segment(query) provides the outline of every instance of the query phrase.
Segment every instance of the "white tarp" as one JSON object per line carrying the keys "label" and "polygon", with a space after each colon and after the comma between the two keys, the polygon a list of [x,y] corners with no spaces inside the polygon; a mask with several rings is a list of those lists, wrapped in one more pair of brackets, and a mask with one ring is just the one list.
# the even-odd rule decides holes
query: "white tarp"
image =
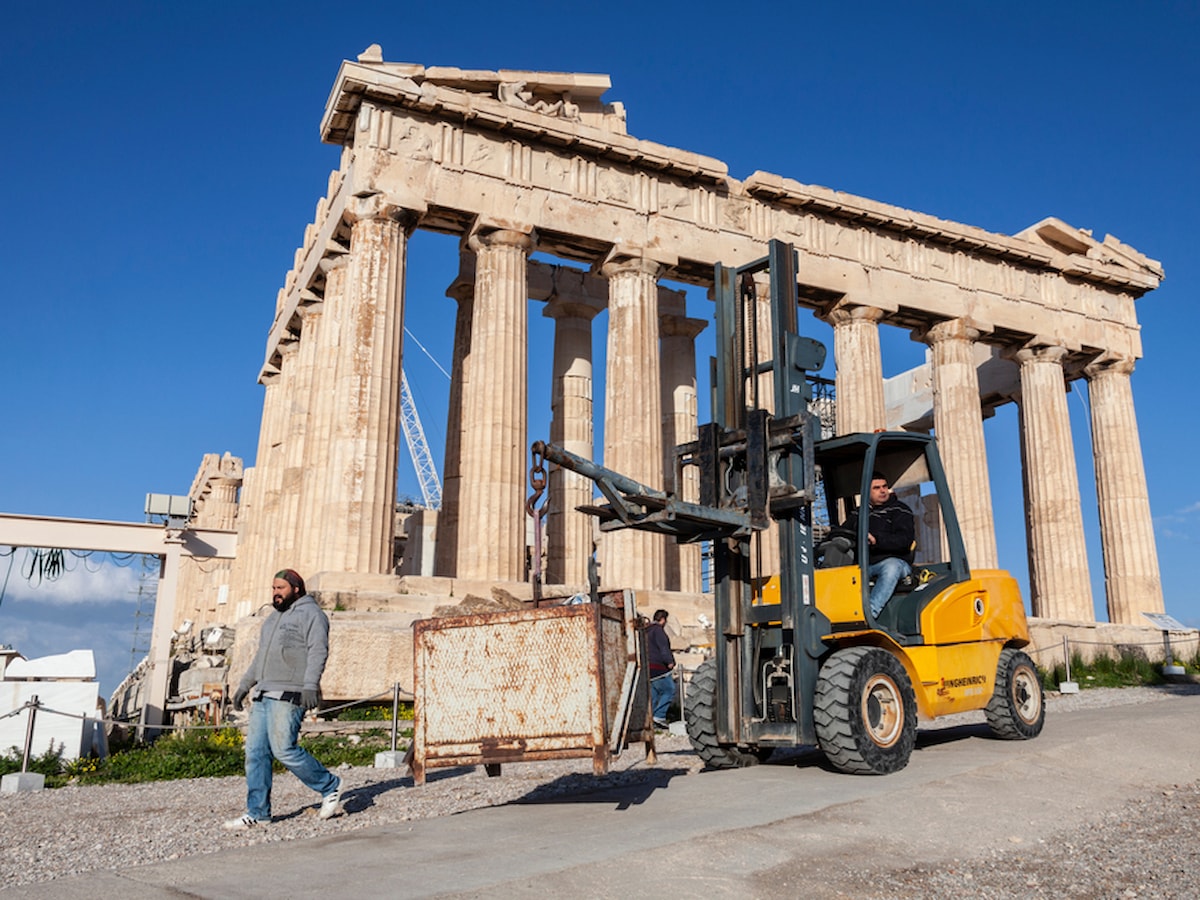
{"label": "white tarp", "polygon": [[15,659],[11,661],[4,674],[5,680],[38,678],[94,680],[96,676],[94,653],[90,650],[74,650],[63,654],[59,654],[30,659]]}
{"label": "white tarp", "polygon": [[[61,746],[63,759],[74,759],[91,751],[95,737],[95,723],[101,716],[98,710],[99,683],[95,681],[94,657],[91,650],[79,650],[68,653],[28,660],[13,659],[0,682],[0,716],[21,708],[17,714],[0,718],[0,754],[15,749],[18,754],[23,751],[31,711],[22,707],[36,695],[40,706],[35,717],[31,756],[41,756],[53,745],[56,749]],[[18,677],[39,680],[12,680]]]}

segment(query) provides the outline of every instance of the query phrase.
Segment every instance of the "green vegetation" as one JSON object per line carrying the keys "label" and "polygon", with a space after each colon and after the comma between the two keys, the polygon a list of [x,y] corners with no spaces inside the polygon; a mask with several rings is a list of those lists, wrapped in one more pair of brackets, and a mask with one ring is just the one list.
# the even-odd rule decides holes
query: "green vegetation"
{"label": "green vegetation", "polygon": [[[392,705],[390,701],[386,703],[365,703],[346,708],[339,713],[337,717],[338,721],[382,721],[390,723],[392,710]],[[413,703],[401,701],[398,706],[398,718],[402,721],[413,719]]]}
{"label": "green vegetation", "polygon": [[149,745],[135,747],[113,754],[99,764],[94,771],[75,773],[81,783],[115,781],[130,783],[181,778],[211,777],[235,774],[243,769],[242,735],[236,729],[226,728],[211,732],[187,732],[167,735]]}
{"label": "green vegetation", "polygon": [[[1085,662],[1078,652],[1071,654],[1070,677],[1082,689],[1108,687],[1152,686],[1165,684],[1169,682],[1161,673],[1162,662],[1151,662],[1142,651],[1134,650],[1124,650],[1118,654],[1099,654],[1091,662]],[[1065,666],[1060,663],[1049,669],[1039,668],[1044,688],[1048,690],[1057,690],[1060,683],[1068,680]],[[1188,673],[1193,674],[1200,672],[1200,650],[1189,660],[1176,659],[1177,664],[1184,666]]]}
{"label": "green vegetation", "polygon": [[[116,749],[105,759],[85,758],[63,761],[60,747],[30,760],[29,771],[45,774],[47,787],[58,787],[68,784],[133,783],[149,781],[242,775],[244,771],[243,734],[236,728],[170,733],[151,743]],[[355,766],[372,765],[377,752],[390,749],[390,727],[381,727],[351,735],[312,735],[302,737],[299,743],[330,768],[344,763]],[[21,771],[21,752],[11,747],[0,759],[0,775]],[[411,737],[411,728],[400,732],[406,738]],[[283,768],[276,762],[275,770],[282,774]],[[390,724],[390,706],[387,713]]]}
{"label": "green vegetation", "polygon": [[[62,746],[56,748],[52,745],[46,752],[39,756],[31,757],[27,768],[29,772],[45,775],[48,779],[61,773],[64,764],[61,758]],[[0,757],[0,776],[20,772],[22,768],[22,751],[16,747],[11,747],[6,754]]]}

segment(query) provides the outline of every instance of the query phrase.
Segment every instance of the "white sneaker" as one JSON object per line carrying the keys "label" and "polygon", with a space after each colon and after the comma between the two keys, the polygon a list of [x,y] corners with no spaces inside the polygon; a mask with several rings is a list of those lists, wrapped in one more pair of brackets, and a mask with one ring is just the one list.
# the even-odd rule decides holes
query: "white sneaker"
{"label": "white sneaker", "polygon": [[333,791],[324,795],[320,809],[318,813],[318,817],[323,820],[331,818],[343,811],[340,793],[341,781],[340,778]]}
{"label": "white sneaker", "polygon": [[272,824],[270,819],[263,820],[256,819],[249,814],[245,814],[238,818],[223,823],[223,828],[230,830],[246,830]]}

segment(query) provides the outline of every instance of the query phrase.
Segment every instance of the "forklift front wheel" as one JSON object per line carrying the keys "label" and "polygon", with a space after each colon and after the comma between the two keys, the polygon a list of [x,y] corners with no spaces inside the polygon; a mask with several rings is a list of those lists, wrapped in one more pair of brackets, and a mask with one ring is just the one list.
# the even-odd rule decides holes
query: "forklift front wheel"
{"label": "forklift front wheel", "polygon": [[821,748],[832,765],[840,771],[855,774],[889,774],[905,767],[915,743],[917,720],[915,698],[910,680],[903,666],[893,654],[877,647],[852,647],[836,651],[821,668],[814,700],[814,719]]}
{"label": "forklift front wheel", "polygon": [[693,748],[708,768],[719,769],[751,766],[767,759],[772,748],[761,748],[751,751],[720,743],[716,736],[717,680],[716,659],[709,659],[700,664],[692,678],[686,697],[684,709],[687,732]]}
{"label": "forklift front wheel", "polygon": [[1043,728],[1045,715],[1043,690],[1034,664],[1026,653],[1007,647],[1000,654],[994,693],[985,710],[986,719],[993,735],[1001,739],[1016,740],[1030,739],[1038,736]]}

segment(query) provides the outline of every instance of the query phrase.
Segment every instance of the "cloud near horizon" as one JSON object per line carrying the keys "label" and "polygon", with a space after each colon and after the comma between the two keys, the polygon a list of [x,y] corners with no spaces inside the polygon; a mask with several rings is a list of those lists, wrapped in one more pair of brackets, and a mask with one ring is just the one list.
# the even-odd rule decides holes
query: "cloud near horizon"
{"label": "cloud near horizon", "polygon": [[106,698],[141,656],[149,644],[157,580],[156,571],[147,579],[146,592],[139,605],[137,591],[143,569],[136,559],[132,565],[119,566],[105,554],[96,554],[86,559],[67,557],[68,570],[55,580],[31,584],[27,578],[28,566],[25,554],[19,550],[9,572],[10,557],[0,557],[0,585],[8,574],[8,582],[0,608],[0,645],[9,645],[29,659],[84,649],[93,650],[102,694]]}
{"label": "cloud near horizon", "polygon": [[14,556],[0,557],[0,585],[7,579],[7,585],[0,600],[0,616],[4,605],[10,602],[34,602],[62,606],[93,604],[126,604],[136,600],[140,579],[146,574],[145,589],[149,603],[153,601],[157,585],[157,566],[145,574],[138,557],[120,565],[107,554],[94,554],[82,558],[67,552],[63,572],[52,580],[38,578],[35,571],[30,579],[30,555],[19,547]]}

